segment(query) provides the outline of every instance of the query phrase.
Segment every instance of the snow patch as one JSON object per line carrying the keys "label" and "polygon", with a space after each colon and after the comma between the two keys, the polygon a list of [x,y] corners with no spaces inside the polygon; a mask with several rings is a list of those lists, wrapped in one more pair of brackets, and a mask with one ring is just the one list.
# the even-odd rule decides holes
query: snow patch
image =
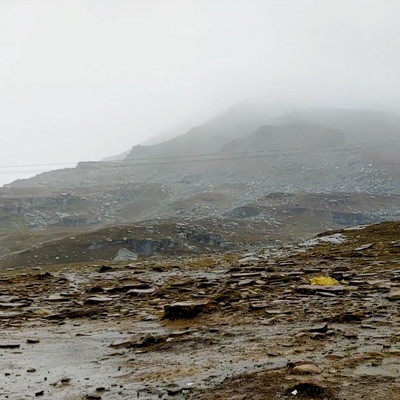
{"label": "snow patch", "polygon": [[307,240],[301,244],[302,246],[307,247],[313,247],[318,245],[322,243],[326,243],[339,244],[343,243],[347,241],[347,237],[344,235],[340,233],[336,233],[331,235],[319,237]]}
{"label": "snow patch", "polygon": [[129,249],[124,248],[120,248],[116,256],[114,257],[114,261],[122,261],[137,260],[138,256],[138,254],[129,250]]}
{"label": "snow patch", "polygon": [[363,230],[368,226],[366,225],[357,225],[359,226],[348,227],[350,228],[345,228],[344,231],[352,231]]}

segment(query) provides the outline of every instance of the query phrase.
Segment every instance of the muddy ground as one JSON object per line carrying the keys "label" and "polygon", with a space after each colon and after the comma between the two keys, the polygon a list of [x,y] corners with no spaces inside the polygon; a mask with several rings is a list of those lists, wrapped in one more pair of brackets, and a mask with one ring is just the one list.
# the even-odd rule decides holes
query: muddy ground
{"label": "muddy ground", "polygon": [[[0,399],[203,399],[327,399],[331,400],[382,399],[392,400],[400,398],[400,225],[394,223],[344,231],[319,238],[307,247],[295,246],[249,254],[234,253],[208,256],[159,258],[126,264],[46,266],[41,269],[18,269],[1,271],[0,279]],[[311,278],[329,275],[340,283],[331,286],[310,285]]]}

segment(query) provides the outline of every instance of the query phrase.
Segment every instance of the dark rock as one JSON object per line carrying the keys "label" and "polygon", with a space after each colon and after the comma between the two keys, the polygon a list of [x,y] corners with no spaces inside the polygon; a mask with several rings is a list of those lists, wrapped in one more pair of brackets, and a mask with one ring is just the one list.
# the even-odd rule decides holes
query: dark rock
{"label": "dark rock", "polygon": [[82,308],[80,309],[76,309],[72,311],[67,311],[62,313],[56,314],[52,314],[47,316],[46,319],[55,320],[73,319],[77,318],[90,317],[97,315],[99,315],[103,310],[99,308]]}
{"label": "dark rock", "polygon": [[15,349],[20,347],[20,344],[4,343],[0,343],[0,349]]}
{"label": "dark rock", "polygon": [[106,266],[104,265],[102,266],[98,269],[99,274],[100,273],[104,273],[112,271],[114,269],[110,266]]}
{"label": "dark rock", "polygon": [[35,275],[35,278],[39,280],[44,280],[52,278],[53,276],[52,274],[48,272],[43,272],[45,273],[42,273]]}
{"label": "dark rock", "polygon": [[169,396],[175,396],[179,394],[183,391],[183,388],[178,385],[171,384],[166,387],[166,390]]}
{"label": "dark rock", "polygon": [[102,398],[103,397],[99,394],[97,393],[93,393],[91,394],[87,394],[86,397],[87,400],[101,400]]}
{"label": "dark rock", "polygon": [[328,325],[327,323],[323,323],[325,324],[317,325],[309,329],[309,332],[316,333],[326,333],[328,330]]}
{"label": "dark rock", "polygon": [[89,294],[98,293],[104,293],[105,289],[103,287],[97,286],[93,286],[95,287],[92,287],[85,292]]}
{"label": "dark rock", "polygon": [[36,338],[30,338],[26,340],[26,343],[31,344],[36,344],[40,342],[40,340]]}
{"label": "dark rock", "polygon": [[189,319],[194,318],[198,315],[202,313],[211,311],[215,306],[211,301],[203,301],[193,302],[187,301],[189,302],[179,302],[164,306],[164,317],[167,319],[175,320],[180,318],[185,319]]}
{"label": "dark rock", "polygon": [[329,395],[329,391],[327,386],[323,383],[318,381],[312,380],[304,380],[299,382],[288,390],[289,394],[291,394],[294,392],[298,395],[308,398],[324,398]]}

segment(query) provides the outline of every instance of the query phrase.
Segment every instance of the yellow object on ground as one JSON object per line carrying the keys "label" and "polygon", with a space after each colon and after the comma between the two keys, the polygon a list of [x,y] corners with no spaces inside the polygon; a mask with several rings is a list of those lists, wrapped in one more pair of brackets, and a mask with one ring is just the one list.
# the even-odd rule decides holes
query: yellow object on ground
{"label": "yellow object on ground", "polygon": [[339,283],[336,279],[329,277],[314,277],[311,281],[311,285],[319,285],[328,286],[335,285],[339,285]]}

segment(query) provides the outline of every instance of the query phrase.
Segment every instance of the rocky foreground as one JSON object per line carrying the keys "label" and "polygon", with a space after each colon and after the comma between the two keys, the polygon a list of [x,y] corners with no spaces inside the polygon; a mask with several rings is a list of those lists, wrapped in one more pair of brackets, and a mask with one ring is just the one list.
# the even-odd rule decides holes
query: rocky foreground
{"label": "rocky foreground", "polygon": [[[400,395],[400,223],[385,223],[327,233],[300,245],[248,254],[233,252],[218,255],[151,258],[129,263],[56,265],[39,268],[3,270],[0,275],[0,399],[11,399],[216,399],[398,399]],[[330,283],[325,286],[312,283]],[[332,279],[318,281],[322,277]]]}

